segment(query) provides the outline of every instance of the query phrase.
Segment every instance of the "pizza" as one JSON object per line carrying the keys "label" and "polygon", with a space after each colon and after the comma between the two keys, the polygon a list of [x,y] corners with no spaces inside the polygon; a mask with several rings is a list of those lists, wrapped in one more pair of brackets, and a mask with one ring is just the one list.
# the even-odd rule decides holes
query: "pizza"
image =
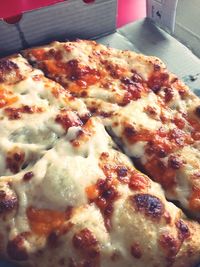
{"label": "pizza", "polygon": [[1,60],[0,65],[0,116],[1,120],[0,143],[0,176],[7,175],[16,174],[30,165],[32,165],[49,149],[53,146],[57,139],[64,135],[67,129],[73,125],[83,124],[82,119],[84,120],[89,114],[86,107],[83,102],[73,97],[57,83],[44,77],[43,73],[39,70],[33,69],[22,56],[17,55],[10,58]]}
{"label": "pizza", "polygon": [[[80,40],[76,42],[59,43],[55,42],[46,46],[27,50],[20,54],[0,59],[0,231],[0,258],[14,262],[20,266],[35,267],[119,267],[123,266],[132,267],[170,267],[195,267],[200,261],[200,226],[193,216],[198,217],[198,170],[199,166],[198,139],[198,98],[193,95],[186,86],[166,70],[164,64],[155,58],[136,54],[132,52],[115,50],[93,42]],[[168,83],[172,82],[173,99],[165,101],[166,78],[160,80],[160,76],[168,76]],[[163,168],[162,172],[153,160],[158,158],[167,164],[168,171]],[[162,150],[168,154],[157,158],[158,149]],[[174,183],[169,175],[171,168],[174,172]],[[148,106],[155,108],[156,112],[150,112]],[[186,215],[179,206],[186,208]],[[164,151],[171,145],[173,149]],[[155,82],[157,89],[153,90]],[[175,118],[180,118],[179,124]],[[168,200],[180,201],[174,203]],[[182,160],[181,167],[177,167]],[[179,127],[184,122],[184,127]],[[180,135],[176,136],[177,130]]]}
{"label": "pizza", "polygon": [[187,219],[179,209],[171,203],[166,201],[163,191],[159,185],[153,182],[146,176],[135,169],[130,161],[125,155],[118,151],[116,146],[106,132],[101,122],[91,117],[84,126],[74,126],[68,129],[68,133],[57,141],[53,148],[49,150],[38,160],[36,164],[20,172],[16,175],[2,177],[0,182],[1,194],[1,222],[0,226],[1,240],[1,253],[8,256],[11,260],[31,266],[51,267],[60,266],[166,266],[192,266],[199,261],[200,249],[200,225]]}
{"label": "pizza", "polygon": [[105,126],[114,139],[139,168],[157,182],[161,184],[165,191],[166,197],[171,200],[176,201],[185,209],[196,218],[200,218],[200,155],[199,150],[200,132],[200,101],[178,77],[168,71],[165,65],[158,58],[146,56],[129,51],[122,51],[104,46],[93,41],[79,40],[75,42],[60,43],[56,42],[46,46],[28,50],[23,53],[30,62],[44,71],[47,76],[61,84],[75,96],[83,100],[92,114],[101,117]]}

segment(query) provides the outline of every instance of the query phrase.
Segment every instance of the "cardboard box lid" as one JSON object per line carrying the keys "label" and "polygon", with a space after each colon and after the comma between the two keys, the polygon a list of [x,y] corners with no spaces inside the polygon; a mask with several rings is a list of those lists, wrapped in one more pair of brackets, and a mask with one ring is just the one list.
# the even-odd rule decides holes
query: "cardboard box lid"
{"label": "cardboard box lid", "polygon": [[42,7],[46,7],[46,6],[55,4],[59,2],[63,2],[68,0],[7,0],[5,1],[0,1],[0,18],[11,18],[19,15],[24,12],[37,9]]}
{"label": "cardboard box lid", "polygon": [[92,3],[88,4],[81,0],[69,0],[61,3],[27,12],[25,12],[19,22],[15,24],[9,24],[2,20],[0,20],[0,30],[1,34],[0,39],[0,56],[4,56],[28,47],[47,43],[54,40],[61,40],[77,38],[89,39],[104,35],[112,32],[116,30],[116,16],[117,0],[96,0]]}

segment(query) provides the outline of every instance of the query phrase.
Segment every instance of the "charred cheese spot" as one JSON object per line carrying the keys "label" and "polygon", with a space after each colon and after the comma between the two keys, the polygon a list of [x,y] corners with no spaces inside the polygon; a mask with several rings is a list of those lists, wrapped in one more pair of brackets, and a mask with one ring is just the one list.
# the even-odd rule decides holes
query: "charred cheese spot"
{"label": "charred cheese spot", "polygon": [[126,85],[134,85],[135,84],[131,79],[127,77],[123,77],[121,80],[122,83]]}
{"label": "charred cheese spot", "polygon": [[174,95],[173,89],[169,87],[165,87],[167,88],[164,88],[164,100],[166,103],[171,101]]}
{"label": "charred cheese spot", "polygon": [[150,141],[154,138],[155,134],[155,132],[153,132],[147,129],[143,128],[139,129],[141,130],[137,130],[131,125],[125,125],[124,128],[123,132],[123,136],[127,139],[128,142],[132,144],[139,141],[145,141],[149,142]]}
{"label": "charred cheese spot", "polygon": [[172,189],[176,184],[176,173],[175,169],[169,168],[165,165],[162,161],[155,157],[152,157],[145,165],[145,169],[148,175],[154,180],[158,182],[166,189]]}
{"label": "charred cheese spot", "polygon": [[175,151],[180,147],[183,147],[184,145],[191,144],[192,141],[190,135],[182,130],[180,129],[182,128],[180,125],[180,128],[174,127],[173,129],[167,130],[162,127],[156,131],[155,131],[154,135],[152,132],[151,138],[148,144],[155,147],[157,146],[165,148],[168,152]]}
{"label": "charred cheese spot", "polygon": [[124,136],[129,140],[137,134],[137,132],[133,126],[129,125],[127,125],[126,127],[125,125],[124,132]]}
{"label": "charred cheese spot", "polygon": [[[148,160],[144,165],[146,173],[151,176],[154,180],[158,181],[166,189],[171,188],[176,185],[176,171],[182,167],[185,163],[178,154],[172,154],[186,145],[191,143],[191,139],[189,135],[185,133],[181,130],[177,128],[174,128],[168,131],[164,131],[161,127],[155,134],[149,135],[150,139],[145,147],[145,151],[149,157]],[[171,153],[168,159],[168,163],[164,158],[167,157]]]}
{"label": "charred cheese spot", "polygon": [[60,114],[57,115],[55,121],[60,124],[61,124],[63,128],[67,131],[70,127],[75,126],[79,126],[83,125],[82,121],[80,119],[74,112],[65,110],[62,110]]}
{"label": "charred cheese spot", "polygon": [[21,114],[19,110],[16,108],[6,108],[4,111],[6,115],[7,115],[10,120],[16,120],[21,118]]}
{"label": "charred cheese spot", "polygon": [[46,56],[48,57],[52,57],[59,61],[60,60],[62,59],[63,55],[62,56],[62,51],[58,50],[56,50],[53,48],[51,48],[48,52],[47,50]]}
{"label": "charred cheese spot", "polygon": [[175,117],[172,122],[180,129],[184,129],[186,122],[184,118],[179,118]]}
{"label": "charred cheese spot", "polygon": [[176,155],[170,155],[169,160],[168,158],[168,163],[169,167],[171,167],[173,169],[180,169],[182,167],[183,163],[182,158],[181,160],[180,156]]}
{"label": "charred cheese spot", "polygon": [[122,77],[122,76],[124,72],[126,70],[116,64],[113,63],[108,61],[109,60],[101,60],[101,62],[105,67],[111,77],[115,79],[120,79],[118,78]]}
{"label": "charred cheese spot", "polygon": [[91,118],[91,114],[88,112],[88,113],[81,116],[80,117],[80,118],[84,125],[85,124],[86,124],[89,119]]}
{"label": "charred cheese spot", "polygon": [[15,107],[5,108],[4,110],[6,117],[7,115],[9,119],[12,120],[20,119],[21,118],[21,114],[24,113],[29,114],[40,113],[44,111],[44,109],[40,107],[24,105],[22,107],[18,108],[13,108]]}
{"label": "charred cheese spot", "polygon": [[24,261],[28,260],[28,255],[27,251],[25,247],[25,240],[22,234],[17,236],[14,239],[9,241],[7,247],[7,252],[9,257],[13,260],[20,261]]}
{"label": "charred cheese spot", "polygon": [[[17,73],[19,77],[19,68],[17,64],[8,59],[3,59],[1,60],[0,61],[0,82],[3,82],[8,81],[9,83],[9,79],[7,78],[11,78],[10,82],[15,77],[16,80],[15,74],[16,75]],[[14,73],[13,74],[13,75],[10,74]]]}
{"label": "charred cheese spot", "polygon": [[131,79],[127,77],[123,77],[121,80],[123,87],[121,87],[127,91],[127,92],[124,97],[122,104],[122,105],[126,105],[127,104],[132,100],[136,100],[142,97],[141,96],[141,95],[144,90],[144,89],[141,83],[135,81],[140,79],[136,77],[137,74],[134,75],[133,75],[132,79]]}
{"label": "charred cheese spot", "polygon": [[100,157],[101,162],[100,166],[104,172],[105,176],[113,179],[113,183],[118,184],[118,181],[124,184],[128,184],[129,188],[133,190],[141,190],[146,188],[150,184],[149,183],[146,177],[141,173],[133,168],[131,168],[123,164],[120,160],[116,158],[114,159],[110,159],[109,163],[107,163],[109,156],[109,154],[102,153]]}
{"label": "charred cheese spot", "polygon": [[181,242],[176,238],[170,234],[166,233],[163,233],[159,238],[159,243],[161,247],[164,251],[166,255],[166,256],[169,260],[174,258],[178,253],[181,247]]}
{"label": "charred cheese spot", "polygon": [[25,154],[20,148],[16,147],[14,148],[10,151],[8,151],[6,158],[6,163],[7,167],[10,171],[14,173],[18,173],[19,172],[21,167],[24,162],[25,158]]}
{"label": "charred cheese spot", "polygon": [[134,83],[136,84],[132,84],[124,86],[124,89],[127,91],[124,96],[123,100],[121,104],[123,106],[127,105],[132,100],[136,101],[137,100],[141,98],[141,94],[143,90],[143,88],[140,84]]}
{"label": "charred cheese spot", "polygon": [[18,202],[17,196],[14,193],[10,188],[9,190],[9,185],[6,186],[1,188],[0,189],[0,217],[5,215],[11,212],[17,208]]}
{"label": "charred cheese spot", "polygon": [[159,158],[163,158],[167,156],[167,155],[171,149],[171,146],[169,145],[165,142],[159,142],[159,141],[158,139],[156,143],[156,140],[151,140],[153,141],[149,141],[146,146],[145,151],[148,155],[155,155]]}
{"label": "charred cheese spot", "polygon": [[59,229],[55,229],[51,232],[50,233],[47,238],[47,243],[50,248],[55,248],[59,246],[60,237],[67,234],[71,229],[74,225],[73,223],[69,222],[68,223],[64,225],[60,228]]}
{"label": "charred cheese spot", "polygon": [[131,254],[134,258],[139,259],[142,257],[142,252],[139,244],[138,243],[134,243],[131,247]]}
{"label": "charred cheese spot", "polygon": [[197,141],[198,140],[200,140],[200,124],[198,120],[193,118],[187,118],[188,121],[192,128],[191,133],[192,138]]}
{"label": "charred cheese spot", "polygon": [[181,219],[176,222],[176,226],[178,230],[178,236],[180,240],[182,240],[186,239],[190,237],[190,232],[189,228],[186,223],[182,220]]}
{"label": "charred cheese spot", "polygon": [[137,194],[135,195],[130,197],[130,199],[137,212],[143,212],[146,216],[152,218],[150,219],[160,220],[165,210],[164,206],[160,199],[152,195],[146,194]]}
{"label": "charred cheese spot", "polygon": [[106,177],[110,179],[114,179],[111,181],[116,184],[117,184],[118,180],[122,182],[127,183],[129,179],[130,174],[128,172],[128,168],[125,166],[120,162],[118,162],[116,158],[114,159],[111,158],[108,164],[105,158],[99,165],[103,171]]}
{"label": "charred cheese spot", "polygon": [[161,87],[166,86],[168,86],[169,80],[169,74],[167,72],[155,71],[155,73],[154,71],[150,77],[149,76],[148,82],[149,83],[147,83],[149,87],[153,92],[157,94],[160,91]]}
{"label": "charred cheese spot", "polygon": [[125,166],[118,166],[117,169],[117,174],[119,178],[119,180],[123,181],[124,179],[124,177],[126,177],[128,173],[128,168]]}
{"label": "charred cheese spot", "polygon": [[86,228],[82,230],[74,235],[72,241],[74,248],[80,251],[84,254],[90,258],[95,258],[99,256],[100,254],[100,250],[99,243],[94,235],[89,229]]}
{"label": "charred cheese spot", "polygon": [[75,139],[71,140],[72,145],[75,147],[79,147],[83,144],[85,144],[95,133],[92,120],[90,119],[85,123],[87,124],[84,124],[81,130],[79,130]]}
{"label": "charred cheese spot", "polygon": [[33,178],[34,174],[32,171],[30,172],[28,172],[24,174],[23,179],[23,180],[27,182],[28,181],[29,181]]}
{"label": "charred cheese spot", "polygon": [[157,111],[155,107],[151,106],[150,107],[149,105],[145,107],[144,110],[150,117],[155,118],[157,114]]}
{"label": "charred cheese spot", "polygon": [[87,88],[89,86],[94,84],[100,79],[100,75],[98,71],[89,67],[90,66],[81,66],[78,61],[74,59],[67,62],[67,64],[69,68],[69,79],[72,81],[76,81],[79,86],[83,88]]}
{"label": "charred cheese spot", "polygon": [[112,116],[114,112],[112,111],[113,112],[108,112],[102,111],[101,106],[99,107],[97,103],[94,101],[92,101],[91,104],[91,106],[88,106],[88,108],[90,111],[92,115],[98,115],[104,118],[107,118],[112,117]]}
{"label": "charred cheese spot", "polygon": [[143,81],[142,77],[135,71],[137,70],[131,70],[131,71],[133,74],[131,78],[131,79],[133,82],[142,83]]}
{"label": "charred cheese spot", "polygon": [[111,217],[113,213],[114,209],[113,207],[114,201],[116,201],[119,195],[119,194],[116,189],[116,180],[114,179],[107,178],[106,180],[100,179],[99,179],[95,185],[92,185],[86,188],[86,192],[89,200],[90,202],[94,202],[99,208],[101,210],[102,214],[104,217],[105,225],[109,231],[111,228]]}
{"label": "charred cheese spot", "polygon": [[153,64],[154,70],[155,71],[160,71],[161,67],[161,66],[157,64]]}
{"label": "charred cheese spot", "polygon": [[195,110],[195,114],[199,117],[200,117],[200,106],[197,106]]}
{"label": "charred cheese spot", "polygon": [[175,128],[169,131],[169,137],[170,141],[174,142],[178,147],[183,147],[185,144],[190,143],[190,137],[183,131],[177,128]]}

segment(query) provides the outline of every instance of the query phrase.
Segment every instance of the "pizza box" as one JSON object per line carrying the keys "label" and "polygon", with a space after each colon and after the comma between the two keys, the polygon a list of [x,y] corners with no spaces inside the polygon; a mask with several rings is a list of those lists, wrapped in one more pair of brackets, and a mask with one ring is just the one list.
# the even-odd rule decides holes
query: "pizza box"
{"label": "pizza box", "polygon": [[[195,93],[200,94],[200,48],[199,44],[200,40],[200,27],[199,14],[200,4],[199,0],[179,0],[177,8],[177,13],[176,18],[174,10],[173,16],[174,22],[171,28],[171,33],[160,27],[159,18],[155,19],[156,23],[149,18],[143,19],[129,24],[117,29],[116,24],[117,4],[117,0],[50,0],[46,1],[34,1],[35,4],[31,7],[31,10],[21,13],[17,16],[8,19],[0,18],[0,58],[29,47],[39,45],[46,44],[54,40],[73,40],[77,38],[90,39],[94,39],[101,43],[120,49],[131,50],[142,53],[159,57],[167,64],[169,70],[173,72],[185,81]],[[154,14],[165,14],[169,15],[169,10],[165,10],[166,6],[162,6],[163,3],[172,3],[172,0],[147,0],[147,12],[149,7],[154,8]],[[0,261],[0,267],[14,267],[11,264]],[[46,7],[45,2],[52,3]],[[165,25],[171,23],[170,18]]]}

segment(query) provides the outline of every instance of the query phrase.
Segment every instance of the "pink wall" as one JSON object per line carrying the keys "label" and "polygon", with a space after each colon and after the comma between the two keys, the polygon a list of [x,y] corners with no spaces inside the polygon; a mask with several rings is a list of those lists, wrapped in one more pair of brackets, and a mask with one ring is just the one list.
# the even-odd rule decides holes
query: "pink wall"
{"label": "pink wall", "polygon": [[134,21],[138,19],[144,18],[146,15],[146,0],[118,0],[118,27],[119,27],[130,22]]}

